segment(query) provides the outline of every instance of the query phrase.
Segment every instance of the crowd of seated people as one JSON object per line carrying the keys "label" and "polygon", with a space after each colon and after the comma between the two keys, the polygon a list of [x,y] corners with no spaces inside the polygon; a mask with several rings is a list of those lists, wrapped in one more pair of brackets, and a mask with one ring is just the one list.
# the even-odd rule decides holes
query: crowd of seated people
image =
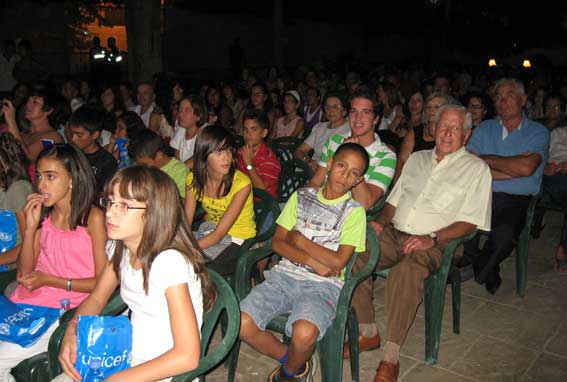
{"label": "crowd of seated people", "polygon": [[[531,94],[539,94],[533,82],[497,75],[470,74],[468,82],[441,71],[426,77],[423,71],[380,68],[347,72],[300,67],[293,73],[267,68],[254,71],[248,67],[237,81],[197,82],[163,74],[146,83],[105,83],[98,88],[71,76],[58,82],[19,83],[3,102],[0,123],[0,208],[14,211],[18,224],[18,245],[0,257],[0,265],[18,269],[17,278],[6,292],[13,301],[57,307],[61,296],[70,296],[78,314],[97,314],[115,287],[127,288],[125,301],[134,314],[161,329],[169,344],[153,350],[137,347],[132,370],[112,376],[118,380],[136,380],[143,372],[160,381],[196,367],[202,313],[215,301],[207,269],[223,275],[233,275],[244,242],[258,234],[254,213],[254,189],[264,190],[277,200],[284,164],[270,145],[284,136],[297,139],[291,156],[312,168],[313,177],[290,197],[280,215],[273,217],[276,227],[271,247],[282,259],[277,265],[266,264],[265,278],[242,303],[241,340],[281,363],[267,378],[271,381],[310,381],[317,367],[312,360],[315,345],[332,322],[344,278],[342,271],[354,252],[362,252],[353,269],[361,269],[367,258],[365,212],[386,201],[377,219],[368,223],[380,238],[381,256],[376,270],[392,268],[386,283],[387,329],[383,342],[374,320],[372,278],[359,285],[352,302],[358,316],[360,351],[384,345],[384,356],[377,368],[375,382],[397,381],[399,370],[399,353],[424,293],[423,281],[439,269],[444,248],[451,240],[479,230],[489,233],[483,247],[474,239],[458,251],[457,266],[473,268],[475,280],[493,295],[501,286],[500,264],[510,255],[526,217],[529,201],[543,188],[567,210],[565,96],[551,83],[547,86],[542,110],[529,110],[540,104],[528,101]],[[54,326],[31,348],[17,352],[11,344],[0,342],[0,381],[12,381],[9,371],[21,361],[45,350]],[[286,346],[265,330],[266,324],[274,316],[291,311],[286,330],[291,340]],[[68,326],[60,358],[67,376],[77,378],[69,353],[75,349],[76,325]],[[567,272],[566,223],[555,256],[558,271]],[[57,253],[57,266],[50,265],[53,242],[44,237],[58,236],[70,253]],[[180,329],[177,319],[186,313],[194,316],[190,333]],[[150,297],[167,310],[152,318]],[[107,238],[116,244],[106,260],[104,251]],[[157,218],[169,227],[166,233],[156,233]],[[134,328],[134,338],[146,329],[144,325]],[[129,166],[124,166],[123,155],[130,156]],[[169,278],[168,267],[178,268]],[[142,341],[151,347],[153,339]]]}

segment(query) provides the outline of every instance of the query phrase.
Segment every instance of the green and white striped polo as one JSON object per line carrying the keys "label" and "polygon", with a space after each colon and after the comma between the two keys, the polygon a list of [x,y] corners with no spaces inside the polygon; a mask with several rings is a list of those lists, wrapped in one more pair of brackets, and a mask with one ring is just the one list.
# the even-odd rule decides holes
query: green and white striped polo
{"label": "green and white striped polo", "polygon": [[[380,187],[386,193],[392,181],[395,171],[397,162],[395,153],[393,152],[382,142],[377,134],[374,134],[375,140],[370,146],[365,147],[370,159],[370,164],[365,176],[365,181],[370,184]],[[350,134],[350,132],[342,135],[337,134],[328,139],[326,143],[319,162],[319,166],[326,167],[328,158],[333,157],[338,148]]]}

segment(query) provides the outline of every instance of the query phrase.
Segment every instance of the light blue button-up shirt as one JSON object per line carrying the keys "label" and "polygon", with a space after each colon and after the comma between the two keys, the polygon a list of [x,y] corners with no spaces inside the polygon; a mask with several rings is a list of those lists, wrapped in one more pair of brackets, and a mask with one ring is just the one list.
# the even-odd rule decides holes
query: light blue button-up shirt
{"label": "light blue button-up shirt", "polygon": [[544,167],[547,161],[549,144],[549,130],[541,124],[524,117],[521,122],[520,126],[508,134],[503,134],[504,127],[500,118],[483,121],[474,131],[466,147],[470,151],[478,155],[495,155],[505,157],[515,156],[530,152],[541,154],[542,162],[531,176],[517,178],[505,180],[493,180],[493,192],[501,192],[518,195],[536,195],[539,191]]}

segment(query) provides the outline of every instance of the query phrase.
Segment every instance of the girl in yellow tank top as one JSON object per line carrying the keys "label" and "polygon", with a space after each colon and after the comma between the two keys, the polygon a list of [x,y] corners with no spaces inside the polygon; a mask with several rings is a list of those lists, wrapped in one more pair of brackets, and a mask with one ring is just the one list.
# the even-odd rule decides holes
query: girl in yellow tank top
{"label": "girl in yellow tank top", "polygon": [[215,224],[214,230],[198,239],[199,246],[204,250],[217,244],[227,235],[231,236],[233,244],[218,256],[219,262],[227,261],[226,256],[231,254],[224,252],[236,251],[245,239],[254,237],[256,233],[254,218],[252,186],[250,179],[243,173],[236,169],[233,159],[233,151],[232,140],[228,132],[222,126],[206,126],[197,136],[193,158],[194,162],[194,169],[189,174],[187,180],[187,196],[185,202],[185,212],[190,223],[193,221],[197,202],[200,201],[206,212],[206,220]]}

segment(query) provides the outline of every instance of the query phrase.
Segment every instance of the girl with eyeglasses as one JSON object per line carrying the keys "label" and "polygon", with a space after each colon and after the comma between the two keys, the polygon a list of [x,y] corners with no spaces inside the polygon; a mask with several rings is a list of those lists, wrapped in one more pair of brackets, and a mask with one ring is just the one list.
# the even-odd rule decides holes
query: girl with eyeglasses
{"label": "girl with eyeglasses", "polygon": [[[89,162],[78,147],[68,144],[57,144],[39,153],[36,170],[38,192],[30,195],[24,209],[25,225],[20,253],[18,257],[18,285],[9,299],[15,303],[19,303],[57,308],[61,308],[61,299],[70,299],[70,309],[78,306],[92,291],[107,261],[105,253],[106,233],[104,226],[104,216],[101,210],[93,206],[95,191],[95,179]],[[39,339],[36,343],[28,347],[0,341],[0,381],[11,381],[10,370],[23,360],[47,350],[49,339],[57,325],[53,324]]]}
{"label": "girl with eyeglasses", "polygon": [[[169,381],[172,376],[187,372],[197,367],[200,357],[200,330],[204,311],[208,310],[214,303],[216,293],[205,267],[205,262],[183,213],[181,202],[176,186],[169,176],[160,170],[146,166],[132,166],[120,170],[112,177],[106,189],[106,198],[102,203],[106,209],[106,224],[109,238],[114,240],[110,261],[106,265],[93,293],[80,306],[67,327],[60,351],[59,359],[66,374],[74,380],[82,380],[74,366],[77,354],[77,319],[79,315],[96,315],[100,313],[115,289],[120,286],[120,295],[132,312],[132,367],[109,376],[104,380],[119,381]],[[56,381],[70,380],[60,375]]]}
{"label": "girl with eyeglasses", "polygon": [[236,168],[233,158],[233,143],[230,134],[221,126],[212,125],[205,127],[197,137],[195,146],[193,171],[187,176],[187,189],[185,203],[185,211],[187,218],[191,224],[194,220],[197,202],[201,202],[203,207],[206,212],[205,221],[200,227],[198,241],[199,245],[204,251],[209,260],[209,267],[221,274],[233,274],[243,240],[256,236],[256,228],[254,220],[252,185],[250,178]]}

